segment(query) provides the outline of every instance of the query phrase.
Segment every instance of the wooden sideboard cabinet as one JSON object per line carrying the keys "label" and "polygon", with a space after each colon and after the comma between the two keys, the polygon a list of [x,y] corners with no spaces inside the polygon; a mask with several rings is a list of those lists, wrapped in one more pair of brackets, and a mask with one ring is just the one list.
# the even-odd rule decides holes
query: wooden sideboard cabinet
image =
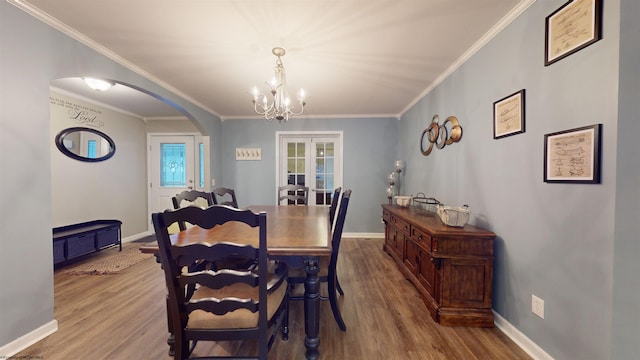
{"label": "wooden sideboard cabinet", "polygon": [[494,327],[494,318],[492,307],[492,296],[494,233],[468,224],[464,228],[446,226],[437,215],[429,216],[417,213],[410,207],[383,204],[383,220],[385,224],[385,237],[384,250],[394,259],[405,276],[419,291],[434,320],[446,326]]}

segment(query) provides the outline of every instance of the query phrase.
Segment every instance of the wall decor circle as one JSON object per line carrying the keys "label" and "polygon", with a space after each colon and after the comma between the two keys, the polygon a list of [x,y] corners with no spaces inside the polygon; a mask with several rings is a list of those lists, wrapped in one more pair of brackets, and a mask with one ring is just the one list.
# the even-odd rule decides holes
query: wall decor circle
{"label": "wall decor circle", "polygon": [[432,119],[431,123],[422,132],[420,140],[420,150],[423,156],[428,156],[432,151],[434,143],[438,149],[442,149],[446,146],[460,141],[463,131],[456,116],[448,116],[443,123],[439,125],[439,117],[436,113]]}

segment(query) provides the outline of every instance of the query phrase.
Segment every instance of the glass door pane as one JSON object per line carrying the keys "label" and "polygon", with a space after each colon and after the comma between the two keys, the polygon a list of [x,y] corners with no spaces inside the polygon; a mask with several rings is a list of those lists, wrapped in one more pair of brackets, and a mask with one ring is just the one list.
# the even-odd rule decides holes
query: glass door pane
{"label": "glass door pane", "polygon": [[334,167],[334,141],[317,141],[315,144],[315,189],[315,204],[320,205],[330,205],[332,200],[331,198],[334,190],[334,182],[335,178]]}
{"label": "glass door pane", "polygon": [[342,186],[342,176],[341,153],[342,135],[338,133],[334,134],[309,134],[292,132],[291,134],[279,137],[279,145],[278,186],[289,184],[295,184],[309,187],[309,205],[327,206],[331,204],[332,196],[336,186]]}
{"label": "glass door pane", "polygon": [[306,142],[289,142],[287,145],[287,184],[301,185],[306,186],[306,146]]}
{"label": "glass door pane", "polygon": [[186,143],[160,143],[160,186],[164,188],[169,187],[175,187],[182,188],[186,187],[187,178],[186,173]]}

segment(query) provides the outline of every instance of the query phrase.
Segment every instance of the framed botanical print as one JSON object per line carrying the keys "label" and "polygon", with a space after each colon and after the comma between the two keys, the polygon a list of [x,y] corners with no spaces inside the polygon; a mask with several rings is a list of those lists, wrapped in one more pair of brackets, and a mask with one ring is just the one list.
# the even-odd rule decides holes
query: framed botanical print
{"label": "framed botanical print", "polygon": [[544,181],[548,183],[584,183],[593,184],[600,183],[601,153],[601,134],[602,124],[598,124],[557,132],[544,135]]}
{"label": "framed botanical print", "polygon": [[571,0],[558,9],[546,18],[545,27],[545,67],[578,51],[596,42],[602,38],[602,0]]}
{"label": "framed botanical print", "polygon": [[497,139],[525,132],[525,89],[523,89],[495,102],[493,106],[494,119],[493,123],[494,133],[494,139]]}

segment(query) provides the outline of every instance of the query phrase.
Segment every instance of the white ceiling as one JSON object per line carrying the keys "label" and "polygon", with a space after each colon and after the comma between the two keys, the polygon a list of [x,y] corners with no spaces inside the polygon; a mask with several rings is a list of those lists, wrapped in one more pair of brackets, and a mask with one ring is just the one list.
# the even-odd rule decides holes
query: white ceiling
{"label": "white ceiling", "polygon": [[[265,90],[264,81],[271,79],[275,59],[270,50],[278,45],[288,52],[282,59],[287,72],[289,91],[293,96],[302,86],[309,95],[305,116],[317,118],[338,117],[398,117],[444,78],[497,32],[535,0],[253,0],[119,0],[9,0],[31,14],[173,92],[193,102],[224,119],[255,117],[249,92],[254,85]],[[170,116],[165,113],[149,113],[145,110],[141,117]],[[65,88],[62,82],[54,86]]]}

